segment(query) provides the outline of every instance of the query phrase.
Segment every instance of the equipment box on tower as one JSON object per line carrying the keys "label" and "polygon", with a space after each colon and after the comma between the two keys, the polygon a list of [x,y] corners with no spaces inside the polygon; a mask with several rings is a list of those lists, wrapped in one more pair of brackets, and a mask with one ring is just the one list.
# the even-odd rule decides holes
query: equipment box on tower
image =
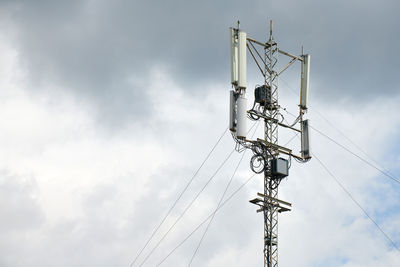
{"label": "equipment box on tower", "polygon": [[288,161],[285,159],[281,158],[271,159],[271,173],[274,178],[276,178],[280,179],[285,177],[288,176]]}

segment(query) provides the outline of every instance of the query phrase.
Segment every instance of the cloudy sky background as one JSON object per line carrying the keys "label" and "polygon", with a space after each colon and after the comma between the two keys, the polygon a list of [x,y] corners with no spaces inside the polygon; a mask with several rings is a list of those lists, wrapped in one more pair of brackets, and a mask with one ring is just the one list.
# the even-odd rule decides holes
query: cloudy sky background
{"label": "cloudy sky background", "polygon": [[[400,177],[399,57],[396,53],[400,43],[398,10],[400,5],[397,1],[240,1],[8,1],[2,0],[0,7],[0,266],[129,266],[132,261],[228,124],[228,92],[230,88],[228,30],[240,18],[242,27],[251,37],[262,41],[266,39],[268,19],[275,21],[275,37],[281,49],[300,55],[302,45],[311,56],[310,109],[308,116],[313,126],[364,157],[362,153],[321,117],[320,113],[395,176]],[[314,159],[306,164],[293,163],[289,177],[281,183],[280,198],[293,203],[293,211],[280,216],[279,256],[281,266],[399,266],[400,254]],[[262,266],[263,218],[248,201],[262,191],[262,176],[256,176],[218,212],[191,266]],[[400,186],[312,130],[312,149],[400,248]],[[214,210],[241,154],[234,153],[187,213],[142,266],[155,266],[202,221]],[[234,147],[233,139],[227,133],[193,183],[134,266],[138,266]],[[299,65],[295,65],[280,79],[280,101],[291,113],[297,113]],[[187,266],[203,231],[204,226],[167,259],[162,266]],[[228,191],[228,196],[251,176],[248,152]],[[253,86],[262,82],[249,56],[248,95],[251,100]],[[283,144],[292,136],[283,130],[280,135]],[[298,139],[289,143],[296,150]],[[287,121],[293,118],[284,113]]]}

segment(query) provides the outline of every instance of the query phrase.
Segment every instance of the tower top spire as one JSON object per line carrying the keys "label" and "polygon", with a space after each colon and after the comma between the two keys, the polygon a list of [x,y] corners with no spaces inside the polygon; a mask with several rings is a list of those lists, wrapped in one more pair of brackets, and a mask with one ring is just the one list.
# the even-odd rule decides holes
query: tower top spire
{"label": "tower top spire", "polygon": [[273,39],[273,20],[270,20],[270,39]]}

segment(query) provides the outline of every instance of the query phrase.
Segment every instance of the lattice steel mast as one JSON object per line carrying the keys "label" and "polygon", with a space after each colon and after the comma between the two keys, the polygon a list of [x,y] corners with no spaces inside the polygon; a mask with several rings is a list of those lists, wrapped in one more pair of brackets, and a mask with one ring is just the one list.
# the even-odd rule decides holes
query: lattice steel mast
{"label": "lattice steel mast", "polygon": [[[301,162],[306,162],[311,158],[309,149],[308,120],[302,120],[307,108],[307,103],[310,55],[296,56],[278,49],[278,45],[273,37],[273,24],[270,20],[270,32],[268,41],[263,43],[247,37],[246,33],[239,29],[239,21],[237,29],[231,28],[231,78],[234,89],[230,94],[230,128],[233,137],[236,142],[236,149],[240,152],[247,148],[252,150],[253,154],[250,164],[252,170],[257,173],[264,173],[264,194],[258,193],[258,197],[249,201],[261,207],[256,212],[263,212],[264,218],[264,267],[278,267],[278,213],[291,210],[291,204],[278,199],[278,187],[282,179],[288,175],[289,165],[292,157]],[[298,118],[290,125],[286,125],[280,119],[284,117],[280,112],[280,107],[278,103],[278,76],[296,61],[300,61],[302,72],[301,77],[300,110]],[[246,48],[247,48],[264,78],[264,84],[255,88],[255,98],[253,106],[250,110],[246,110]],[[294,154],[291,149],[278,145],[278,130],[279,126],[301,133],[301,155]],[[264,139],[250,140],[246,139],[246,116],[253,120],[264,119]],[[278,71],[278,53],[288,57],[290,61]],[[259,52],[256,46],[262,47],[263,55]],[[301,129],[294,127],[298,122]],[[280,155],[286,155],[287,159],[280,157]]]}
{"label": "lattice steel mast", "polygon": [[[272,177],[271,172],[271,166],[269,166],[264,171],[264,195],[268,196],[269,198],[264,197],[264,260],[265,266],[276,266],[278,262],[278,208],[268,201],[268,199],[277,198],[278,194],[278,190],[279,180]],[[266,106],[266,112],[271,119],[264,119],[265,125],[265,140],[272,144],[278,145],[278,115],[279,111],[278,96],[278,87],[277,74],[275,71],[275,66],[277,63],[276,52],[277,54],[277,44],[274,40],[273,35],[273,26],[271,20],[270,25],[270,35],[266,47],[264,48],[265,54],[265,61],[269,67],[269,71],[266,64],[264,74],[270,73],[269,75],[265,75],[265,85],[270,87],[271,97],[270,95],[271,102],[269,106]],[[270,156],[267,152],[264,156],[267,160],[268,165],[273,156],[278,156],[279,153],[276,147],[269,147]]]}

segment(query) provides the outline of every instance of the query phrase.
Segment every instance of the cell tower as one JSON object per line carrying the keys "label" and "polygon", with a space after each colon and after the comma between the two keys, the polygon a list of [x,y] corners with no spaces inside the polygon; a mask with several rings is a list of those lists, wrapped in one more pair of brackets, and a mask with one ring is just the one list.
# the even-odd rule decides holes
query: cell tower
{"label": "cell tower", "polygon": [[[307,103],[309,84],[310,56],[302,51],[302,55],[298,56],[280,50],[273,36],[273,24],[271,20],[269,38],[265,43],[249,38],[245,32],[241,30],[239,21],[237,28],[230,28],[231,72],[231,82],[234,89],[230,91],[230,112],[229,127],[236,144],[236,150],[240,152],[249,148],[253,153],[250,163],[251,170],[258,174],[264,173],[264,193],[257,193],[257,198],[249,201],[258,206],[257,212],[263,212],[264,218],[264,267],[278,267],[278,213],[291,210],[291,203],[278,199],[278,187],[283,178],[288,176],[292,157],[300,162],[308,162],[311,158],[309,142],[308,120],[304,119],[307,109]],[[301,76],[300,93],[299,116],[291,125],[285,124],[281,113],[282,109],[278,103],[278,77],[296,61],[301,63]],[[254,91],[255,100],[251,109],[247,111],[246,86],[246,59],[247,49],[255,62],[263,77],[263,85],[257,86]],[[301,148],[300,155],[293,154],[291,149],[278,144],[278,130],[280,126],[301,134]],[[249,140],[246,136],[247,132],[246,122],[247,118],[255,121],[264,119],[264,139]],[[289,59],[288,63],[278,70],[278,54]]]}

